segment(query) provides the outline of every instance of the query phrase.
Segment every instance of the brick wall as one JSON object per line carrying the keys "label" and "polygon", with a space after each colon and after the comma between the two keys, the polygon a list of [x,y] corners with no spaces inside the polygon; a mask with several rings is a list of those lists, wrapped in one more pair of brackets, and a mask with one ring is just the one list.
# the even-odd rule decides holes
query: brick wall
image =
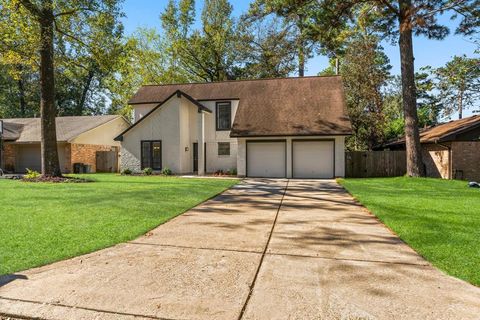
{"label": "brick wall", "polygon": [[118,147],[103,145],[76,144],[70,144],[70,151],[71,149],[70,155],[72,170],[74,163],[82,163],[86,165],[90,165],[92,169],[92,172],[96,172],[96,151],[109,151],[114,150]]}
{"label": "brick wall", "polygon": [[453,178],[476,181],[480,181],[480,141],[456,141],[452,143],[452,156]]}
{"label": "brick wall", "polygon": [[449,153],[446,148],[436,144],[422,144],[422,150],[423,162],[425,166],[426,170],[426,175],[427,177],[448,179],[450,176],[449,172],[450,167],[449,162]]}

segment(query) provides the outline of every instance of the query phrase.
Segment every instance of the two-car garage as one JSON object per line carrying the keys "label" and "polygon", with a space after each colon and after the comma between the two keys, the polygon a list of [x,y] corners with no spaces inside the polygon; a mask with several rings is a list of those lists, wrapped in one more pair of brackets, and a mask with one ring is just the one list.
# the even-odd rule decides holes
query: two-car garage
{"label": "two-car garage", "polygon": [[284,178],[288,176],[295,178],[312,178],[329,179],[335,177],[335,140],[320,139],[316,140],[310,139],[294,139],[292,140],[248,140],[246,143],[246,176],[252,177]]}

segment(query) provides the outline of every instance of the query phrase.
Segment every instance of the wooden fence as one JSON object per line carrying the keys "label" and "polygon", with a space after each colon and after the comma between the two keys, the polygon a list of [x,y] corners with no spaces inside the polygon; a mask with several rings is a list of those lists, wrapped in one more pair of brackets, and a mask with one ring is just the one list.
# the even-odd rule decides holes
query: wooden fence
{"label": "wooden fence", "polygon": [[96,172],[117,172],[118,170],[118,152],[116,151],[97,151],[96,154]]}
{"label": "wooden fence", "polygon": [[346,177],[360,178],[375,177],[386,177],[401,176],[406,173],[406,155],[405,151],[355,151],[351,152],[346,152],[345,156],[346,158]]}

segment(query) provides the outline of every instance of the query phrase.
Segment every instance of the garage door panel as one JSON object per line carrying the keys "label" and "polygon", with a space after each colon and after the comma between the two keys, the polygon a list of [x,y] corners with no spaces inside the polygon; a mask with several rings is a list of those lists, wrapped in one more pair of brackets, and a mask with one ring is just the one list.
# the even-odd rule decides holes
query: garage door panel
{"label": "garage door panel", "polygon": [[16,171],[22,173],[26,172],[27,167],[29,170],[41,171],[41,150],[40,145],[34,144],[36,145],[17,145],[16,149],[17,163]]}
{"label": "garage door panel", "polygon": [[286,143],[283,141],[277,141],[275,142],[247,142],[247,175],[250,177],[262,177],[281,178],[286,177]]}
{"label": "garage door panel", "polygon": [[293,159],[293,178],[334,178],[334,141],[293,141],[292,147]]}

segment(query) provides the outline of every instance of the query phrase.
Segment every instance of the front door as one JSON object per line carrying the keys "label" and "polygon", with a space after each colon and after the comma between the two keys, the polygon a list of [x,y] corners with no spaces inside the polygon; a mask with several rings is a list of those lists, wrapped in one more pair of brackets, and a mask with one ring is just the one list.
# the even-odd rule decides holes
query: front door
{"label": "front door", "polygon": [[193,172],[198,172],[198,143],[193,143]]}

